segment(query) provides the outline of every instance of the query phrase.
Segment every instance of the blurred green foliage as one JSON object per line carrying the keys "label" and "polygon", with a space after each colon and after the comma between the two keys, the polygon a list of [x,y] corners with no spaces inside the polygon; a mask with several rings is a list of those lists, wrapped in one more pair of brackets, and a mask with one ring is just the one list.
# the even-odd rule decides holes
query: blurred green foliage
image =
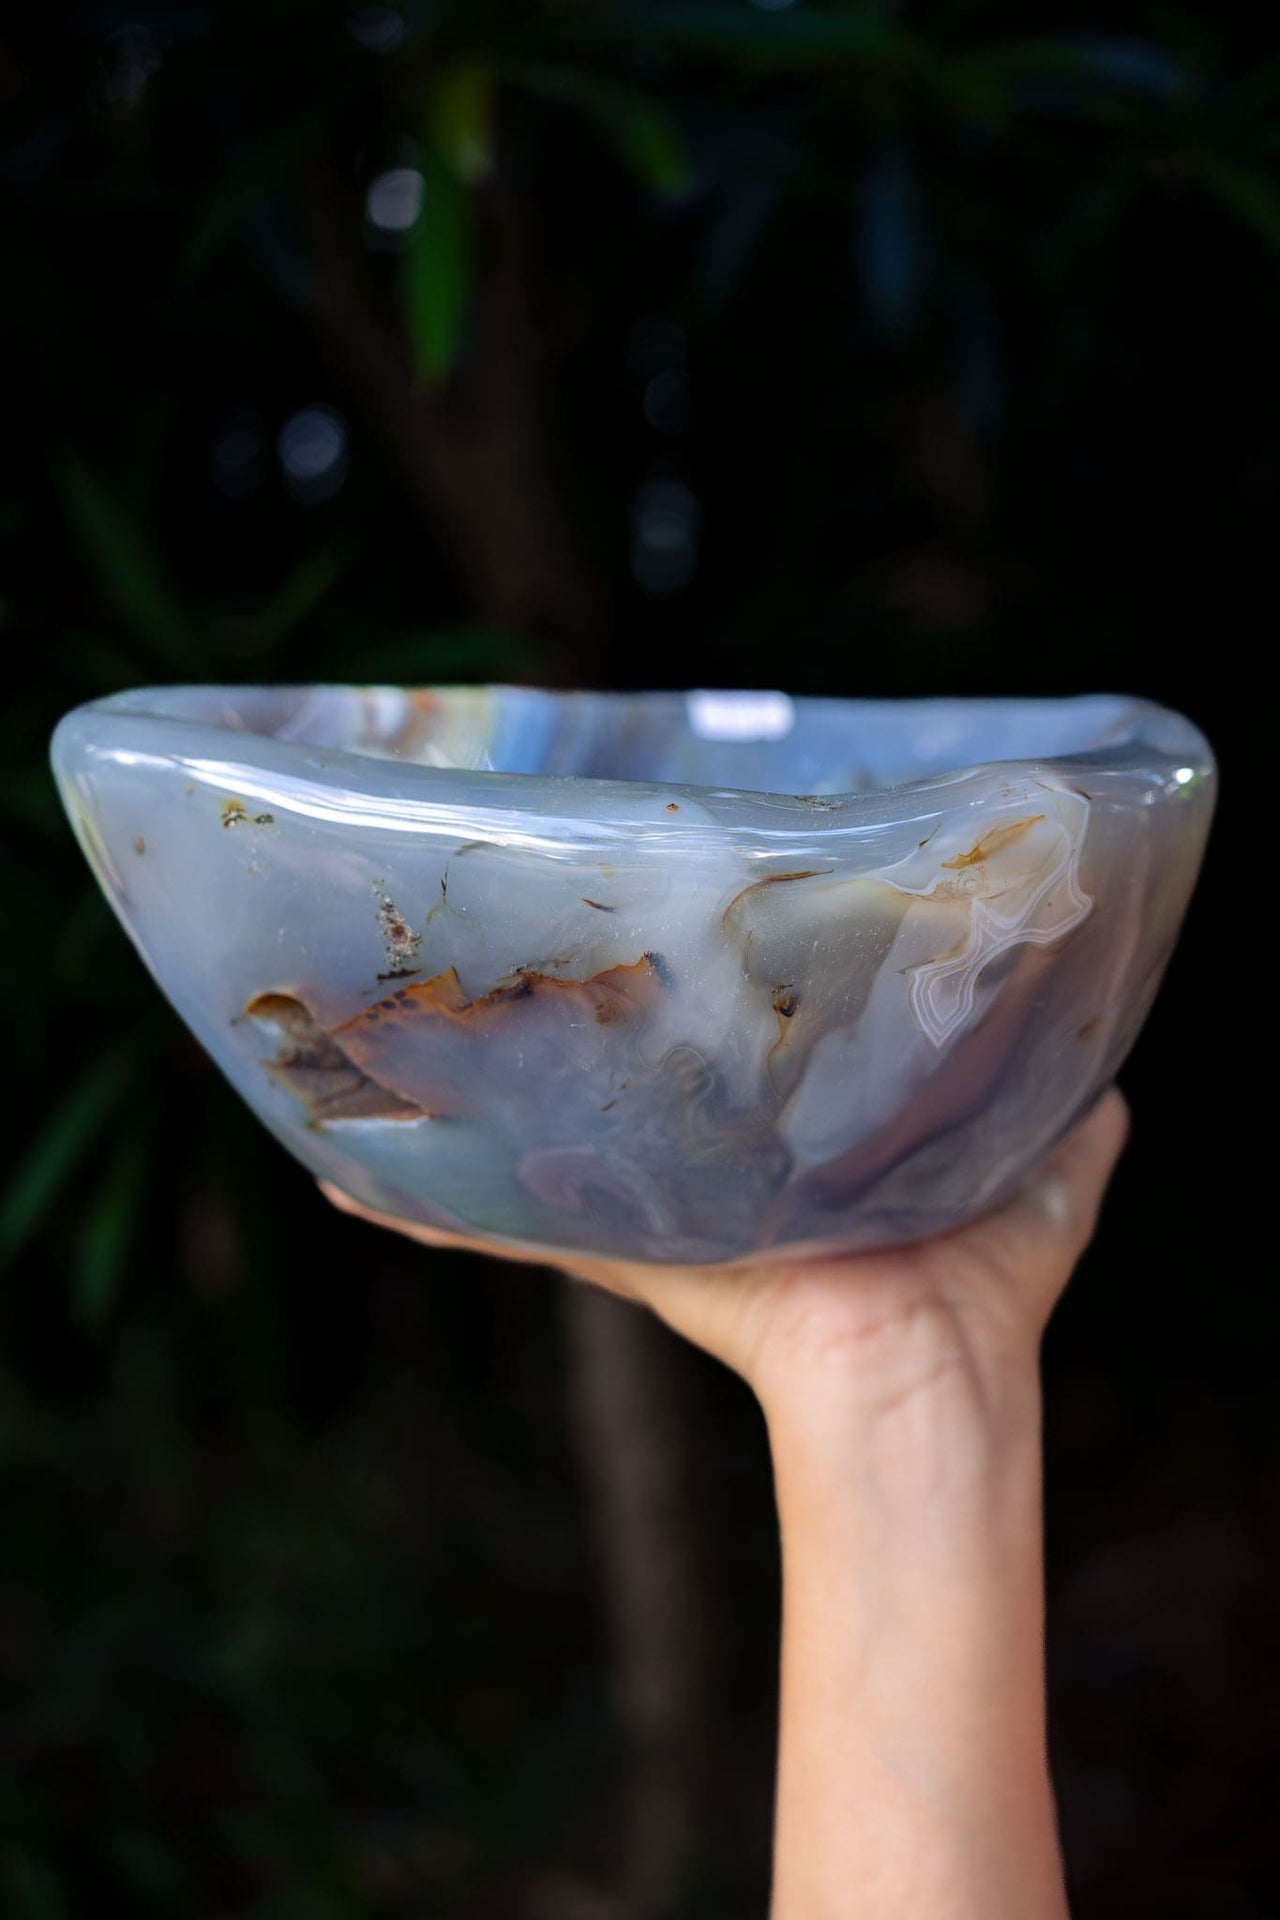
{"label": "blurred green foliage", "polygon": [[[96,1915],[570,1914],[554,1873],[594,1871],[613,1747],[567,1446],[551,1296],[534,1281],[417,1262],[324,1215],[303,1178],[249,1122],[167,1011],[82,871],[43,767],[57,713],[102,691],[159,680],[538,679],[611,685],[768,684],[833,693],[1047,691],[1122,685],[1185,705],[1224,741],[1239,718],[1230,634],[1257,585],[1277,503],[1280,59],[1242,11],[1135,8],[1101,28],[1037,6],[543,0],[131,7],[106,0],[20,16],[0,37],[7,276],[0,326],[10,380],[0,498],[0,614],[14,671],[3,707],[3,972],[17,1131],[0,1192],[5,1737],[15,1762],[0,1810],[0,1905],[26,1920]],[[1114,1301],[1170,1156],[1188,1173],[1177,1240],[1154,1230],[1158,1284],[1063,1335],[1143,1396],[1139,1357],[1192,1364],[1178,1328],[1204,1307],[1187,1248],[1215,1257],[1218,1214],[1175,1131],[1179,1088],[1211,1070],[1211,1040],[1185,1018],[1210,955],[1202,934],[1143,1070],[1163,1112],[1107,1286]],[[747,1678],[726,1711],[725,1767],[744,1726],[768,1763],[749,1655],[768,1659],[772,1593],[767,1521],[743,1575],[760,1598],[726,1634]],[[691,1912],[758,1910],[763,1850],[711,1837]],[[313,406],[338,422],[344,450],[321,487],[288,470],[281,433]],[[1120,1913],[1114,1830],[1079,1815],[1090,1914]],[[1143,1897],[1167,1916],[1209,1912],[1170,1836]],[[1264,1307],[1244,1288],[1221,1301],[1236,1343],[1261,1348]],[[371,220],[369,189],[392,172],[410,176],[390,226]],[[1209,1879],[1238,1838],[1226,1815],[1198,1838]],[[715,1400],[715,1415],[750,1450],[742,1410]],[[1233,1915],[1262,1914],[1244,1867]],[[755,1482],[726,1510],[761,1521]]]}

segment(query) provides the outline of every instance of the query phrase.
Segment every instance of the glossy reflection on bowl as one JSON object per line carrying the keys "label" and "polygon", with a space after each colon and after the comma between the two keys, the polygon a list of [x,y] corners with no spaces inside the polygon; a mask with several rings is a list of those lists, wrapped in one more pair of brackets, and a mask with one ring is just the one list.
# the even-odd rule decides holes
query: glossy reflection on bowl
{"label": "glossy reflection on bowl", "polygon": [[312,1171],[383,1211],[507,1243],[653,1260],[715,1262],[775,1248],[881,1246],[949,1228],[998,1201],[1115,1073],[1146,1015],[1194,885],[1213,806],[1214,762],[1199,731],[1178,715],[1131,699],[870,703],[788,699],[784,694],[557,695],[509,689],[180,688],[130,693],[77,709],[54,736],[54,770],[84,850],[123,923],[178,1011],[268,1126]]}

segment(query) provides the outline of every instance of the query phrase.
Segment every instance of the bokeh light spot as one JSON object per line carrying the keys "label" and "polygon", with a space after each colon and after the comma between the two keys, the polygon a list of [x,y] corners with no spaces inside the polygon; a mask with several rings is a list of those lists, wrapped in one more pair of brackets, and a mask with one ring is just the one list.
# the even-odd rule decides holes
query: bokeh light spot
{"label": "bokeh light spot", "polygon": [[631,567],[634,578],[645,591],[656,594],[673,594],[687,587],[696,572],[703,513],[701,504],[690,488],[675,479],[648,481],[636,490],[631,503]]}
{"label": "bokeh light spot", "polygon": [[396,50],[405,40],[407,31],[405,18],[396,7],[374,4],[361,7],[351,13],[346,20],[346,30],[350,37],[370,51],[383,54]]}
{"label": "bokeh light spot", "polygon": [[299,410],[287,420],[278,437],[277,450],[287,486],[292,495],[303,504],[317,504],[332,497],[342,485],[347,469],[347,429],[341,415],[327,405],[310,405]]}
{"label": "bokeh light spot", "polygon": [[369,226],[380,234],[396,236],[407,234],[417,222],[422,210],[424,184],[422,172],[413,167],[396,167],[379,174],[369,185],[366,196],[365,213]]}

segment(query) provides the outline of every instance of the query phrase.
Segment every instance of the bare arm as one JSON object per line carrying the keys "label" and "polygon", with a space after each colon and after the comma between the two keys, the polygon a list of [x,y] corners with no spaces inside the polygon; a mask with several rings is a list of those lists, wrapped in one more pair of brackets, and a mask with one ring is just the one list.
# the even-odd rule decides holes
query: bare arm
{"label": "bare arm", "polygon": [[763,1405],[770,1436],[782,1540],[784,1612],[773,1920],[1064,1920],[1067,1911],[1045,1737],[1038,1349],[1045,1322],[1093,1229],[1100,1199],[1126,1134],[1124,1104],[1111,1092],[1010,1206],[953,1235],[886,1255],[708,1270],[582,1263],[573,1273],[643,1302],[746,1379]]}
{"label": "bare arm", "polygon": [[942,1920],[1064,1920],[1066,1907],[1045,1749],[1039,1443],[1034,1389],[990,1420],[959,1369],[921,1383],[842,1431],[826,1420],[820,1393],[804,1407],[785,1403],[769,1417],[783,1549],[782,1689],[773,1909],[775,1920],[919,1915]]}

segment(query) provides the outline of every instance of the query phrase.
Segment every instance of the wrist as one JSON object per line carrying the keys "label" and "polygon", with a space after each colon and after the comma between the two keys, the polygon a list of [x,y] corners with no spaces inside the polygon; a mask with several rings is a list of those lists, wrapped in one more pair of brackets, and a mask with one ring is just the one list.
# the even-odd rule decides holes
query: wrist
{"label": "wrist", "polygon": [[835,1376],[805,1379],[760,1396],[770,1442],[779,1515],[785,1529],[819,1517],[827,1529],[839,1518],[841,1532],[856,1523],[925,1526],[984,1524],[984,1531],[1003,1522],[1017,1530],[1039,1512],[1041,1465],[1041,1394],[1037,1366],[1007,1366],[992,1380],[982,1380],[968,1365],[945,1367],[901,1393],[868,1395],[858,1383]]}
{"label": "wrist", "polygon": [[999,1413],[977,1418],[962,1396],[921,1392],[887,1414],[850,1420],[836,1405],[787,1397],[768,1409],[782,1542],[784,1631],[782,1737],[779,1778],[777,1920],[846,1913],[942,1912],[979,1920],[1066,1920],[1044,1725],[1039,1398],[1034,1378],[1003,1394]]}

